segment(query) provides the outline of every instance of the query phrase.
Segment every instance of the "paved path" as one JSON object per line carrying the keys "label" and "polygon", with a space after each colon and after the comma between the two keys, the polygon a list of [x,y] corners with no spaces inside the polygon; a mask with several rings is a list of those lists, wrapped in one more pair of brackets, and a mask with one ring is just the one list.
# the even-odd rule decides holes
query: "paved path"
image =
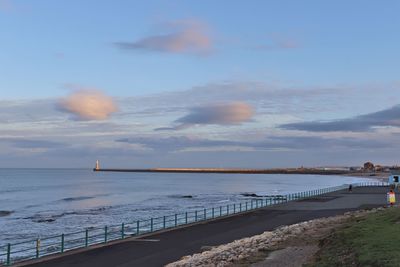
{"label": "paved path", "polygon": [[234,240],[259,234],[268,230],[272,230],[281,225],[288,225],[311,219],[342,214],[347,211],[363,208],[370,208],[385,205],[387,188],[381,187],[354,188],[351,194],[344,190],[304,200],[295,201],[261,209],[238,215],[157,234],[141,239],[130,239],[110,245],[92,249],[83,249],[76,253],[59,256],[48,259],[43,258],[41,262],[32,262],[27,266],[34,267],[50,267],[54,266],[61,267],[101,267],[105,266],[126,267],[143,266],[148,267],[161,266],[179,259],[183,256],[192,254],[201,251],[202,247],[224,244]]}

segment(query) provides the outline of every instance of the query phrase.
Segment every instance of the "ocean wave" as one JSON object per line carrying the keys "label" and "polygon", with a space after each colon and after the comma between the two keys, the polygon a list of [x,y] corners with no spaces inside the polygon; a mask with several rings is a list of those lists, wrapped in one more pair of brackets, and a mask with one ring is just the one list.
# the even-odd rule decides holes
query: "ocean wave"
{"label": "ocean wave", "polygon": [[170,195],[166,197],[173,198],[177,198],[190,199],[194,198],[197,196],[189,195]]}
{"label": "ocean wave", "polygon": [[92,199],[96,197],[94,196],[81,196],[79,197],[71,197],[60,199],[63,201],[79,201],[83,200]]}
{"label": "ocean wave", "polygon": [[105,213],[108,210],[112,208],[112,206],[104,206],[102,207],[94,208],[86,210],[66,211],[67,212],[57,213],[51,213],[47,212],[34,214],[33,216],[25,217],[22,219],[28,219],[38,223],[50,223],[55,221],[60,218],[65,216],[76,215],[97,215]]}
{"label": "ocean wave", "polygon": [[99,197],[109,196],[111,194],[96,194],[98,195],[85,196],[69,197],[61,199],[60,201],[64,201],[68,202],[75,201],[80,201],[84,200],[93,199]]}
{"label": "ocean wave", "polygon": [[8,216],[14,212],[15,211],[4,210],[0,210],[0,217],[3,217]]}

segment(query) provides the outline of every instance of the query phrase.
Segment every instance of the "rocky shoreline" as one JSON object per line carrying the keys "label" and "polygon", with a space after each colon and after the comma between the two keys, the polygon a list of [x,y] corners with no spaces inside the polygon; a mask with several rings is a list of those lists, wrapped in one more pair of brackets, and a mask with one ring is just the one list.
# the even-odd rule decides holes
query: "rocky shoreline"
{"label": "rocky shoreline", "polygon": [[[229,266],[234,266],[256,255],[261,251],[271,251],[276,250],[277,246],[284,243],[290,239],[295,238],[309,231],[314,231],[317,229],[327,229],[343,223],[352,218],[357,218],[362,217],[370,213],[374,213],[385,208],[377,208],[377,209],[348,212],[343,215],[325,218],[321,218],[287,226],[282,226],[273,231],[268,231],[256,236],[236,240],[230,243],[214,247],[204,252],[184,257],[180,260],[166,265],[166,267],[173,267],[214,266],[220,267]],[[315,250],[311,250],[311,256],[314,254]],[[290,255],[285,255],[285,258],[290,257]],[[304,250],[309,247],[304,246]],[[290,251],[291,248],[286,248]],[[308,260],[306,257],[304,260]]]}

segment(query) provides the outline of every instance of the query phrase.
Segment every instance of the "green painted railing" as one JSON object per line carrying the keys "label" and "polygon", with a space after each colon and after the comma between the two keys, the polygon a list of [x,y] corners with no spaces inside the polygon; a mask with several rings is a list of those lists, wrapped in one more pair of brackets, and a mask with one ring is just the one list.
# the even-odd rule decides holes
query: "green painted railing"
{"label": "green painted railing", "polygon": [[[149,233],[160,231],[198,222],[213,219],[266,207],[319,195],[348,188],[349,184],[332,187],[301,192],[291,194],[262,197],[245,202],[229,204],[226,205],[181,213],[168,216],[153,218],[115,225],[110,225],[102,227],[95,227],[75,232],[15,243],[0,246],[0,265],[5,266],[11,265],[15,263],[59,253],[79,248],[87,247],[96,244],[107,243],[114,240],[123,239],[134,236],[138,236]],[[389,184],[382,182],[369,182],[363,183],[353,184],[353,187],[374,186],[386,186]]]}

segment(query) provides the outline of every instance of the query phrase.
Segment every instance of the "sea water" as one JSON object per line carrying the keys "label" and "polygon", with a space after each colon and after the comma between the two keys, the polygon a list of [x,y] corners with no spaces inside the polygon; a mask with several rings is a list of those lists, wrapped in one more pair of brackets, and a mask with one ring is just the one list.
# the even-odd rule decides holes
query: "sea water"
{"label": "sea water", "polygon": [[30,239],[38,238],[81,230],[86,228],[131,222],[150,218],[199,209],[219,206],[234,202],[243,201],[250,198],[245,194],[270,195],[278,195],[335,186],[350,183],[369,181],[369,179],[340,176],[305,175],[249,174],[166,173],[133,173],[111,172],[96,172],[86,169],[0,169],[0,245]]}

